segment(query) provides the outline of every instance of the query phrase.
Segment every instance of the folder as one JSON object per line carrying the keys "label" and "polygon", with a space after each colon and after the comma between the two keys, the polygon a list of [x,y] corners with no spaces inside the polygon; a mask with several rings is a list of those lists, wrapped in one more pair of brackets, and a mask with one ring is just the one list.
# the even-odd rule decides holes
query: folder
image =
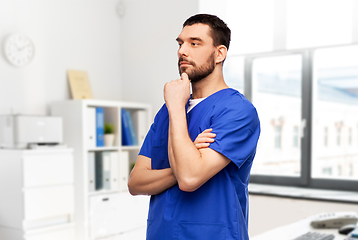
{"label": "folder", "polygon": [[120,163],[119,170],[119,187],[120,191],[123,191],[128,189],[127,185],[128,181],[129,171],[129,152],[127,151],[122,151],[121,153],[120,151],[119,165]]}
{"label": "folder", "polygon": [[137,137],[134,129],[133,123],[130,112],[129,111],[125,111],[125,115],[127,119],[128,125],[131,141],[131,145],[138,145]]}
{"label": "folder", "polygon": [[92,107],[88,107],[86,110],[87,116],[87,144],[88,148],[95,148],[96,146],[96,108]]}
{"label": "folder", "polygon": [[103,153],[102,151],[103,171],[103,175],[102,173],[103,179],[102,178],[103,185],[103,189],[110,190],[111,188],[111,158],[110,151],[104,151]]}
{"label": "folder", "polygon": [[95,189],[95,153],[93,152],[88,152],[88,187],[89,187],[88,189],[91,193],[91,191],[95,191],[96,187]]}
{"label": "folder", "polygon": [[97,107],[96,110],[96,145],[97,147],[101,147],[104,146],[104,109],[100,107]]}
{"label": "folder", "polygon": [[102,157],[103,159],[102,152],[95,152],[95,190],[101,190],[103,187],[103,162]]}
{"label": "folder", "polygon": [[110,154],[110,166],[111,186],[111,190],[116,191],[120,190],[119,189],[119,155],[117,151],[111,151]]}
{"label": "folder", "polygon": [[147,118],[146,111],[144,110],[138,110],[133,113],[133,121],[138,138],[137,136],[137,138],[140,146],[144,142],[148,129],[147,129],[148,127],[146,123]]}
{"label": "folder", "polygon": [[131,134],[129,129],[129,125],[128,121],[127,112],[125,109],[122,109],[121,112],[122,131],[122,145],[125,146],[132,145]]}

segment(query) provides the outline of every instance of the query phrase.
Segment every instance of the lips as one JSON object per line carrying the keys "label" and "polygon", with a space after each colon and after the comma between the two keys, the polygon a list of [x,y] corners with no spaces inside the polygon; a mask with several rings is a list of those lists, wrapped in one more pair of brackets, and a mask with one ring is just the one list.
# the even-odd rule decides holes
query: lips
{"label": "lips", "polygon": [[182,56],[180,56],[179,60],[178,58],[178,63],[179,67],[183,67],[194,66],[195,68],[195,63],[192,61]]}
{"label": "lips", "polygon": [[181,63],[180,61],[180,66],[183,67],[191,65],[189,62],[182,61]]}

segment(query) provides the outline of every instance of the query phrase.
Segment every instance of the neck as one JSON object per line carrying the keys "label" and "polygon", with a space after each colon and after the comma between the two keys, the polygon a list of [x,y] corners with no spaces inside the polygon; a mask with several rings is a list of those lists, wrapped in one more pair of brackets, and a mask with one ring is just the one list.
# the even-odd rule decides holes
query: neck
{"label": "neck", "polygon": [[205,78],[197,82],[192,83],[192,97],[193,99],[200,98],[204,98],[209,96],[216,92],[217,92],[223,89],[228,88],[227,84],[225,83],[221,66],[217,65],[212,73]]}

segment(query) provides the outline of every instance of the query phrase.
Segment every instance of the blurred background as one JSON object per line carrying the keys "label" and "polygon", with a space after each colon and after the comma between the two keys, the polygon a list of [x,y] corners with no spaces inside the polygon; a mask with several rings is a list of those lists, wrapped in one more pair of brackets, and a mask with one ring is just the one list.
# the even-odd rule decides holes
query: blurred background
{"label": "blurred background", "polygon": [[[229,86],[242,92],[257,108],[261,122],[262,130],[251,178],[253,183],[281,185],[308,188],[356,191],[358,177],[358,0],[161,0],[0,0],[0,39],[2,50],[0,60],[0,115],[13,114],[50,115],[49,103],[71,99],[66,70],[73,69],[87,72],[94,99],[105,100],[117,100],[151,104],[154,115],[164,102],[162,91],[164,83],[179,78],[177,66],[177,44],[175,40],[181,30],[183,22],[190,16],[197,13],[209,13],[217,15],[227,23],[232,32],[232,41],[224,68],[225,78]],[[252,199],[250,225],[252,235],[276,226],[293,221],[316,212],[321,204],[288,199],[263,197],[255,195]],[[13,66],[6,58],[4,48],[6,37],[18,33],[28,35],[35,47],[34,59],[24,67]],[[270,200],[274,206],[297,211],[290,216],[274,223],[266,221],[273,213],[262,205]],[[350,209],[350,205],[333,204],[321,209]],[[260,220],[260,215],[265,209],[267,218]]]}

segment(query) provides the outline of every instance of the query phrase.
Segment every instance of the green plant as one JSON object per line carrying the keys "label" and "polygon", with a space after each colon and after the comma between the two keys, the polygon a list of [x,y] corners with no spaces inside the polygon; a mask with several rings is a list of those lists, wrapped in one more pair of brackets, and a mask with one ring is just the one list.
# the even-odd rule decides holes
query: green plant
{"label": "green plant", "polygon": [[132,163],[130,167],[130,171],[132,171],[133,167],[134,169],[135,163]]}
{"label": "green plant", "polygon": [[105,123],[104,126],[104,133],[107,134],[113,134],[114,132],[114,125],[109,123]]}

